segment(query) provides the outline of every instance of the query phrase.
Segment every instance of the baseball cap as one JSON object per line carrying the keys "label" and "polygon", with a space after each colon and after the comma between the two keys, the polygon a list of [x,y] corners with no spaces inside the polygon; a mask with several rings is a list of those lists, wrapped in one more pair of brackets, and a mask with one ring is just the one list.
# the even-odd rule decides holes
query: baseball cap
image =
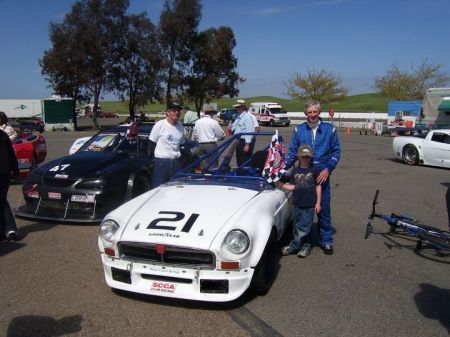
{"label": "baseball cap", "polygon": [[171,102],[168,107],[167,110],[172,110],[181,111],[182,109],[181,105],[177,102]]}
{"label": "baseball cap", "polygon": [[299,148],[298,153],[300,157],[309,156],[307,157],[312,157],[313,153],[313,151],[310,145],[306,144],[302,144]]}

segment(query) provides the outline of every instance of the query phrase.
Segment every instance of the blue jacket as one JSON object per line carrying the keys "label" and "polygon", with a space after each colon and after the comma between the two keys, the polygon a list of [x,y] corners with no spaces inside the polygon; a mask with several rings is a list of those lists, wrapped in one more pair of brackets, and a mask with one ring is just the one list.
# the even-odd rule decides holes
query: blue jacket
{"label": "blue jacket", "polygon": [[313,137],[313,133],[307,122],[305,122],[295,127],[291,141],[286,162],[288,168],[292,166],[297,159],[297,150],[301,144],[308,144],[312,147],[313,151],[312,166],[319,168],[321,170],[327,168],[331,172],[337,165],[340,159],[340,144],[336,129],[332,124],[321,121],[317,128],[315,140]]}

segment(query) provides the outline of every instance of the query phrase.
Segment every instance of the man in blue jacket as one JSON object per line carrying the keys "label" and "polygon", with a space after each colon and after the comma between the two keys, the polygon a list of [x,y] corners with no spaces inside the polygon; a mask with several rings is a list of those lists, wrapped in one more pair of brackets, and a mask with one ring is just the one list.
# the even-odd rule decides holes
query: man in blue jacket
{"label": "man in blue jacket", "polygon": [[340,144],[336,129],[332,124],[324,122],[319,118],[321,112],[320,101],[312,100],[306,103],[304,112],[307,118],[306,122],[296,126],[292,137],[286,162],[288,168],[294,164],[297,159],[297,151],[300,144],[310,144],[313,150],[312,166],[319,169],[320,173],[317,179],[318,183],[322,185],[322,193],[321,210],[318,216],[318,223],[320,234],[320,245],[327,255],[333,254],[333,240],[334,228],[331,222],[331,217],[330,200],[331,196],[329,176],[337,165],[340,159]]}

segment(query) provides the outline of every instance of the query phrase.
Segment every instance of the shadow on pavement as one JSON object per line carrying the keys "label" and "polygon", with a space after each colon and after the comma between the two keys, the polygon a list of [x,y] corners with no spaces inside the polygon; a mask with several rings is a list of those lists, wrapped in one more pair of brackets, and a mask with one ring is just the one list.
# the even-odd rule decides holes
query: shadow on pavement
{"label": "shadow on pavement", "polygon": [[0,243],[0,257],[8,254],[12,252],[25,247],[27,245],[22,243],[16,242],[9,242],[5,241]]}
{"label": "shadow on pavement", "polygon": [[57,320],[51,317],[45,316],[39,316],[27,315],[25,316],[20,316],[13,318],[9,325],[7,333],[7,337],[43,336],[49,337],[52,336],[61,336],[81,331],[81,323],[82,319],[81,315],[68,316]]}
{"label": "shadow on pavement", "polygon": [[431,284],[423,283],[419,285],[421,289],[414,297],[417,307],[420,313],[426,318],[438,320],[447,330],[450,335],[450,289],[446,289],[440,288]]}

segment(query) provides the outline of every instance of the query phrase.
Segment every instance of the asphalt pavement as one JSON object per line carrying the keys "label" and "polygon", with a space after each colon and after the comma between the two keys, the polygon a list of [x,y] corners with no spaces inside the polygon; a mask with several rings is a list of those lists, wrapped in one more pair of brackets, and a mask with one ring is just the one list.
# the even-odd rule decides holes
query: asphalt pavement
{"label": "asphalt pavement", "polygon": [[[336,228],[334,256],[326,256],[317,245],[307,259],[299,259],[295,255],[281,258],[275,282],[267,295],[258,297],[246,295],[232,304],[214,304],[169,300],[162,298],[112,292],[105,284],[97,244],[98,226],[41,223],[17,219],[19,229],[24,237],[20,242],[0,243],[0,336],[287,336],[448,336],[450,332],[450,282],[449,278],[450,256],[439,257],[432,249],[415,252],[415,239],[398,233],[390,234],[387,225],[380,221],[374,222],[374,233],[365,241],[364,231],[375,190],[380,189],[378,208],[382,212],[403,214],[418,218],[431,225],[444,229],[449,227],[446,200],[450,186],[450,170],[427,167],[412,167],[393,160],[390,137],[363,136],[356,133],[339,132],[343,153],[340,163],[331,176],[332,190],[332,219]],[[48,144],[48,160],[65,155],[74,139],[93,134],[90,130],[75,132],[44,132]],[[8,198],[13,208],[20,201],[20,184],[10,187]],[[288,145],[293,127],[281,127],[280,131]]]}

